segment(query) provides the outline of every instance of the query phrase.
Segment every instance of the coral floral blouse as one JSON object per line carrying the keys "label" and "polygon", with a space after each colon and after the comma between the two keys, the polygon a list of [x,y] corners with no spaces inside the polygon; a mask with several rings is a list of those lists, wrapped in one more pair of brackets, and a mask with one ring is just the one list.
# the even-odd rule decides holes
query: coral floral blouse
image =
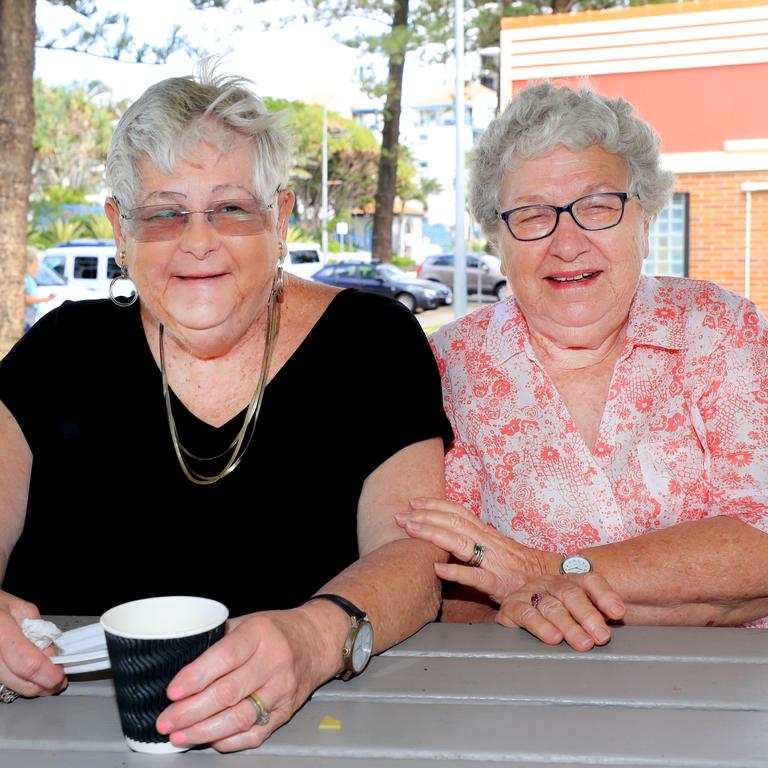
{"label": "coral floral blouse", "polygon": [[622,540],[685,521],[724,514],[768,532],[768,324],[753,303],[707,282],[676,278],[641,277],[630,311],[626,340],[615,368],[594,452],[587,448],[549,376],[537,360],[530,343],[526,321],[513,298],[482,309],[439,330],[431,339],[442,377],[445,408],[457,437],[447,457],[447,495],[525,546],[564,553]]}

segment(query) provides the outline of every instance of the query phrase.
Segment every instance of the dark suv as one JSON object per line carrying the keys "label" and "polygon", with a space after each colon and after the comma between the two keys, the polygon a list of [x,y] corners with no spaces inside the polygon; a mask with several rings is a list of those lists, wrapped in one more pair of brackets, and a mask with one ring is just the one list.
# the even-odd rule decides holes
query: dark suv
{"label": "dark suv", "polygon": [[[508,294],[508,287],[506,279],[501,272],[501,260],[491,255],[479,253],[471,254],[467,253],[466,258],[467,267],[466,272],[467,292],[473,294],[478,293],[478,285],[482,294],[495,295],[497,299],[504,299]],[[454,255],[445,253],[426,257],[422,264],[417,269],[417,275],[425,279],[442,283],[453,288],[454,282]]]}
{"label": "dark suv", "polygon": [[344,288],[353,288],[396,298],[413,312],[425,309],[433,309],[439,306],[451,304],[453,299],[452,290],[446,286],[426,280],[412,277],[394,265],[374,261],[372,262],[344,262],[326,265],[312,276],[313,280]]}

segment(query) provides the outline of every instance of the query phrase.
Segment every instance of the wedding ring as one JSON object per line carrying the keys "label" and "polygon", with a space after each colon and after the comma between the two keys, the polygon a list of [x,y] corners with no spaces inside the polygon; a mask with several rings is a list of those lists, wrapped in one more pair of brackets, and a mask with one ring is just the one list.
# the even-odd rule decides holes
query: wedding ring
{"label": "wedding ring", "polygon": [[476,543],[473,548],[473,553],[469,560],[467,561],[467,565],[473,567],[480,567],[483,561],[485,554],[485,549],[480,543]]}
{"label": "wedding ring", "polygon": [[542,598],[542,596],[538,593],[533,593],[530,598],[530,602],[533,608],[538,608],[538,606]]}
{"label": "wedding ring", "polygon": [[19,694],[6,686],[5,684],[0,683],[0,703],[10,703],[19,697]]}
{"label": "wedding ring", "polygon": [[252,693],[247,697],[249,701],[251,701],[256,708],[257,712],[257,718],[255,724],[259,726],[266,726],[270,720],[270,715],[264,703],[256,693]]}

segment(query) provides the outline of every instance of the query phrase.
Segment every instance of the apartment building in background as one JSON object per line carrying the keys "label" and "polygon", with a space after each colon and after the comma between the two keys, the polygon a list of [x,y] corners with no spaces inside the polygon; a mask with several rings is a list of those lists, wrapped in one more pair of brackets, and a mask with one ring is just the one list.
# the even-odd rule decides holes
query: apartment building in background
{"label": "apartment building in background", "polygon": [[645,265],[646,272],[712,280],[729,289],[748,296],[768,314],[768,2],[764,0],[697,0],[577,13],[502,19],[499,67],[499,90],[502,109],[517,90],[531,81],[547,80],[576,87],[584,84],[611,97],[623,97],[634,105],[637,113],[654,127],[661,139],[664,166],[675,172],[677,180],[673,200],[658,218],[651,233],[651,253]]}

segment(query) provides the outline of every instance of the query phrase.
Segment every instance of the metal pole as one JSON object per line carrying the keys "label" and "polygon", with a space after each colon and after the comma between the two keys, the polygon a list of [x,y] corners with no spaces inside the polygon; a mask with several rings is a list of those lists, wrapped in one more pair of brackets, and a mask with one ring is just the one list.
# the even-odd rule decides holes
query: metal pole
{"label": "metal pole", "polygon": [[751,270],[751,210],[752,206],[751,195],[751,190],[746,190],[746,220],[745,243],[744,278],[744,297],[748,299],[750,294]]}
{"label": "metal pole", "polygon": [[455,190],[456,194],[456,202],[454,236],[454,317],[458,318],[464,316],[467,310],[467,293],[466,260],[464,234],[465,212],[465,180],[463,136],[464,120],[464,84],[463,69],[464,37],[463,0],[455,0],[455,47],[456,69],[455,102],[456,156]]}
{"label": "metal pole", "polygon": [[322,208],[321,217],[322,222],[321,233],[321,248],[323,256],[323,262],[327,261],[328,255],[328,160],[327,125],[327,110],[325,105],[323,105],[322,134],[322,183],[321,204]]}

